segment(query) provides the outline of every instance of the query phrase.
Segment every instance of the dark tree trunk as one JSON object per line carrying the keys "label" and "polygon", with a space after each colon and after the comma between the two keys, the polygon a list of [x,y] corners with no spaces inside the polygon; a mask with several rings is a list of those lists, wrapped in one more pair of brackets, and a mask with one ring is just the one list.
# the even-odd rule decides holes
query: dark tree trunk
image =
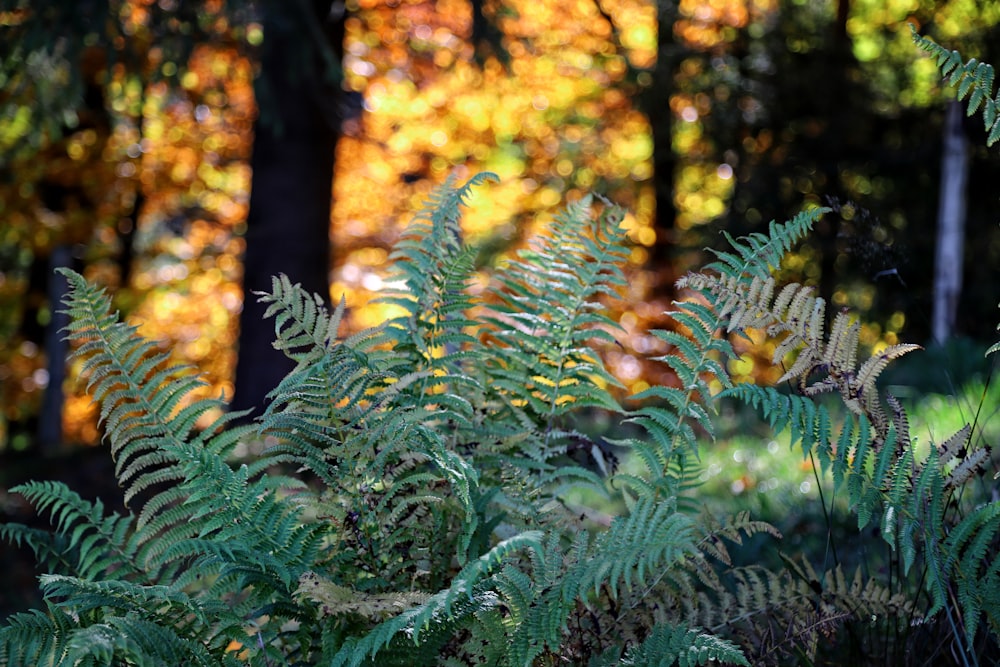
{"label": "dark tree trunk", "polygon": [[48,381],[44,392],[37,433],[38,443],[41,453],[46,456],[52,456],[57,452],[62,442],[62,414],[65,397],[63,387],[66,377],[66,362],[69,351],[69,346],[63,331],[70,323],[69,315],[64,311],[62,304],[68,292],[68,281],[60,274],[56,273],[57,268],[69,268],[80,269],[73,260],[71,245],[61,244],[53,248],[49,258],[48,296],[51,318],[46,328],[44,341],[47,364]]}
{"label": "dark tree trunk", "polygon": [[640,104],[650,123],[653,142],[653,171],[655,208],[653,226],[656,236],[655,242],[651,248],[647,265],[657,276],[657,291],[672,290],[674,257],[677,240],[675,227],[677,211],[674,201],[674,183],[677,160],[672,145],[673,116],[670,106],[670,99],[674,91],[674,76],[678,55],[673,33],[676,16],[676,8],[674,2],[664,2],[659,4],[657,58],[653,76],[653,83],[640,97]]}
{"label": "dark tree trunk", "polygon": [[[256,89],[259,110],[251,164],[253,172],[244,261],[244,302],[240,320],[239,354],[235,382],[234,410],[253,408],[259,414],[268,394],[290,370],[291,362],[273,348],[274,325],[264,320],[264,309],[253,292],[270,290],[272,275],[284,274],[307,289],[329,299],[330,235],[331,198],[336,142],[339,134],[340,72],[330,72],[330,62],[322,62],[321,54],[333,55],[339,64],[343,41],[343,15],[333,13],[329,2],[313,4],[313,16],[298,16],[297,4],[272,3],[265,5],[262,66]],[[327,44],[318,44],[321,35]]]}
{"label": "dark tree trunk", "polygon": [[[849,73],[857,67],[847,26],[850,10],[850,0],[838,0],[830,57],[834,66],[824,84],[828,90],[827,97],[833,105],[839,100],[845,100],[838,113],[831,111],[828,137],[833,137],[825,143],[826,153],[820,155],[822,169],[831,194],[835,197],[840,197],[842,188],[841,177],[845,164],[845,160],[852,150],[848,146],[851,135],[859,132],[850,125],[855,120],[854,108],[848,106],[854,97],[855,87],[850,83]],[[841,219],[839,215],[827,215],[816,225],[815,234],[821,249],[819,294],[828,304],[832,303],[838,280],[837,273],[838,239],[841,234]]]}

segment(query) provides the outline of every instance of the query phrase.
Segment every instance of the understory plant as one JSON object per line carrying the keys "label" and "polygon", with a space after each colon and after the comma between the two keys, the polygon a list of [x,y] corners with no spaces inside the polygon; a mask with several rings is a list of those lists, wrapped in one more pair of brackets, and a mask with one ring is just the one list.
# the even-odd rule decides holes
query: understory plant
{"label": "understory plant", "polygon": [[[12,615],[0,629],[0,663],[7,665],[363,665],[582,665],[815,664],[848,646],[862,663],[945,657],[969,665],[996,648],[1000,617],[999,503],[967,503],[992,458],[969,426],[923,452],[914,447],[903,406],[876,385],[890,361],[917,348],[893,345],[864,359],[857,322],[844,312],[829,318],[825,303],[805,285],[778,285],[773,272],[826,209],[815,209],[736,240],[703,270],[681,279],[671,329],[652,332],[669,350],[654,360],[669,367],[678,381],[625,398],[593,344],[615,342],[620,329],[602,310],[619,291],[628,246],[621,209],[591,196],[569,205],[529,247],[495,269],[485,290],[476,279],[478,249],[463,239],[460,210],[471,189],[495,177],[482,173],[461,186],[451,180],[438,190],[395,247],[386,301],[398,313],[379,327],[341,337],[345,303],[333,309],[279,275],[264,295],[278,346],[296,366],[274,391],[266,411],[249,424],[218,399],[195,398],[201,383],[195,369],[171,367],[166,354],[113,314],[107,294],[69,270],[68,334],[100,412],[129,512],[114,514],[55,482],[30,482],[15,489],[51,520],[51,531],[6,523],[0,536],[33,549],[42,571],[43,608]],[[713,433],[713,407],[722,395],[757,406],[773,430],[790,432],[795,449],[816,459],[856,514],[859,530],[873,527],[899,558],[889,572],[850,570],[811,554],[786,554],[781,569],[734,565],[733,550],[758,533],[779,546],[777,530],[747,515],[709,516],[699,511],[698,444]],[[760,329],[778,341],[773,361],[788,368],[780,388],[731,383],[726,364],[734,355],[729,336]],[[617,424],[604,440],[586,435],[578,419],[598,411]]]}
{"label": "understory plant", "polygon": [[[706,423],[707,373],[724,371],[713,355],[729,345],[705,338],[704,350],[679,364],[694,384],[677,392],[677,406],[624,411],[609,389],[616,384],[590,343],[614,340],[615,324],[602,314],[600,300],[621,285],[625,241],[621,209],[586,199],[570,206],[530,248],[505,264],[483,295],[470,292],[477,251],[462,240],[459,208],[472,187],[492,178],[484,173],[458,188],[451,182],[439,190],[394,249],[396,288],[384,297],[399,314],[377,328],[339,338],[344,302],[328,313],[321,300],[279,276],[263,299],[275,324],[276,346],[296,362],[264,413],[249,427],[219,401],[192,398],[200,382],[194,369],[170,367],[166,354],[112,314],[106,293],[67,270],[71,340],[101,414],[130,513],[112,515],[58,483],[33,481],[16,489],[53,522],[52,533],[9,523],[0,529],[7,539],[32,547],[46,573],[40,579],[46,607],[12,616],[0,632],[0,658],[4,664],[423,664],[512,664],[658,659],[698,665],[709,659],[747,665],[737,645],[683,621],[679,601],[727,555],[722,540],[769,529],[742,516],[725,523],[703,524],[677,501],[695,448],[695,424]],[[604,410],[632,422],[648,436],[621,440],[646,460],[647,473],[617,477],[609,466],[574,464],[597,445],[573,428],[572,414],[581,410]],[[628,503],[618,516],[564,500],[568,491],[581,488]],[[237,460],[238,446],[257,443],[261,454]],[[711,313],[699,305],[689,316],[692,322]]]}

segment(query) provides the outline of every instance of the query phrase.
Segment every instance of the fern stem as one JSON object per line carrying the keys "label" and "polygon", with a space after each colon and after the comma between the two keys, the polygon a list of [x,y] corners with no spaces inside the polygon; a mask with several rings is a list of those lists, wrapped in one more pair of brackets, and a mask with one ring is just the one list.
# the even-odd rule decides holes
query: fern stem
{"label": "fern stem", "polygon": [[[835,566],[840,566],[840,561],[835,542],[833,539],[833,528],[831,516],[825,501],[825,496],[818,472],[813,449],[809,449],[810,462],[820,498],[825,521],[827,526],[827,550],[832,552]],[[831,506],[832,508],[833,498],[831,498]]]}
{"label": "fern stem", "polygon": [[[978,661],[975,656],[971,653],[971,647],[967,650],[964,644],[964,633],[959,631],[953,616],[954,607],[956,603],[950,584],[948,587],[946,598],[942,602],[945,615],[952,632],[952,640],[957,644],[958,650],[958,657],[960,657],[964,667],[978,666]],[[937,550],[937,541],[936,536],[931,535],[931,548]],[[937,575],[940,579],[943,573],[938,572]],[[968,661],[971,657],[972,662]]]}

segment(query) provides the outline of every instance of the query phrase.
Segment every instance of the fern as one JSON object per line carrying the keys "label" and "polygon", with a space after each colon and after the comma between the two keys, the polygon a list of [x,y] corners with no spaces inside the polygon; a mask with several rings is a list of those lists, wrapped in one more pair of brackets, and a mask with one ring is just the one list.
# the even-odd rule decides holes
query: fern
{"label": "fern", "polygon": [[[647,473],[644,477],[622,472],[615,477],[616,481],[639,495],[672,496],[691,486],[695,468],[691,461],[697,456],[699,430],[712,436],[714,431],[710,407],[715,398],[712,388],[713,381],[725,389],[731,385],[725,365],[735,355],[728,339],[715,335],[725,325],[727,310],[713,308],[714,294],[688,275],[678,281],[677,288],[692,290],[692,298],[674,303],[676,310],[668,313],[678,326],[675,330],[657,330],[650,333],[670,346],[669,353],[652,359],[666,365],[677,376],[679,386],[654,386],[631,397],[635,401],[657,401],[652,404],[642,405],[630,413],[628,421],[642,428],[646,437],[615,440],[614,444],[631,449],[643,464]],[[770,223],[768,234],[756,233],[737,240],[726,234],[733,251],[715,251],[716,260],[707,267],[735,285],[751,285],[768,275],[770,268],[779,264],[784,253],[806,234],[825,209],[817,209],[799,215],[784,224]],[[627,500],[631,498],[630,491],[625,491]]]}
{"label": "fern", "polygon": [[[620,211],[610,206],[594,217],[590,200],[581,201],[556,218],[551,233],[500,270],[488,310],[483,311],[465,290],[476,251],[461,240],[458,208],[475,179],[462,188],[448,184],[436,193],[392,254],[398,268],[387,300],[405,313],[384,326],[341,341],[334,338],[343,307],[328,315],[320,303],[280,278],[266,299],[277,319],[279,344],[299,365],[278,388],[261,424],[261,434],[277,435],[281,442],[267,451],[269,461],[302,464],[330,486],[330,491],[304,505],[345,528],[330,544],[329,565],[299,578],[299,602],[320,607],[320,616],[360,618],[407,599],[416,605],[375,625],[368,634],[349,637],[330,657],[334,664],[358,664],[368,656],[392,662],[405,635],[427,652],[429,646],[463,655],[479,655],[477,636],[500,637],[513,648],[501,657],[505,664],[523,664],[541,651],[559,651],[566,624],[583,601],[639,585],[697,550],[691,523],[668,499],[637,504],[628,516],[594,539],[572,521],[574,540],[564,546],[565,519],[540,508],[574,482],[602,488],[599,475],[557,462],[580,434],[562,427],[571,411],[590,406],[621,410],[603,385],[614,382],[589,343],[609,339],[615,325],[597,312],[599,296],[611,296],[622,280],[619,266],[624,255]],[[414,574],[412,561],[393,562],[394,545],[404,542],[436,571],[449,542],[465,568],[444,581],[436,573],[423,580],[447,585],[436,593],[404,593],[397,587]],[[543,525],[546,537],[529,529],[491,547],[489,534],[505,520],[515,526]],[[358,584],[342,577],[359,566],[383,573]],[[526,558],[520,550],[527,547],[528,576],[513,566]],[[470,632],[470,641],[456,644],[448,637]],[[501,606],[511,611],[505,622],[499,612]]]}
{"label": "fern", "polygon": [[[47,572],[40,579],[45,609],[12,616],[0,629],[2,664],[403,664],[741,664],[816,663],[829,639],[846,627],[879,627],[900,636],[945,620],[965,628],[956,639],[965,655],[988,632],[993,642],[1000,624],[1000,511],[994,501],[969,508],[960,495],[993,460],[969,426],[918,454],[904,405],[877,386],[886,367],[918,346],[895,344],[863,359],[859,323],[846,312],[832,314],[809,286],[779,283],[772,273],[827,209],[815,209],[728,243],[703,270],[680,279],[672,329],[652,332],[668,349],[657,358],[677,379],[668,386],[653,386],[619,404],[619,386],[593,345],[614,344],[619,328],[602,310],[621,291],[627,246],[622,210],[593,195],[568,206],[529,247],[499,263],[486,290],[471,291],[479,249],[465,240],[460,216],[472,190],[497,178],[484,173],[459,186],[453,179],[436,190],[391,253],[394,268],[383,300],[399,313],[378,327],[341,337],[346,303],[332,308],[280,275],[260,297],[274,325],[275,345],[295,363],[255,425],[240,426],[221,400],[198,397],[202,383],[194,369],[170,366],[167,354],[118,318],[104,292],[69,271],[68,333],[101,416],[130,512],[122,517],[54,482],[33,482],[14,488],[50,520],[51,530],[4,524],[0,537],[31,548]],[[901,576],[917,571],[927,592],[836,565],[820,568],[803,557],[785,557],[782,570],[737,565],[734,550],[755,534],[781,538],[777,529],[746,514],[717,518],[696,511],[699,440],[714,436],[714,405],[721,396],[745,401],[832,477],[835,493],[844,493],[861,529],[876,523],[882,539],[899,554]],[[1000,96],[993,96],[993,69],[913,34],[974,113],[982,111],[990,145],[1000,138]],[[735,353],[729,339],[755,328],[770,336],[787,388],[733,385],[726,368]],[[640,462],[628,472],[609,470],[597,445],[576,426],[580,411],[601,411],[623,421],[627,434],[609,441]],[[828,395],[845,407],[841,412],[821,400]],[[260,452],[240,461],[236,452]]]}
{"label": "fern", "polygon": [[[189,370],[169,368],[162,353],[111,314],[107,297],[71,273],[71,331],[104,417],[120,480],[130,499],[144,498],[144,506],[129,517],[110,516],[57,485],[29,484],[19,490],[55,520],[53,536],[18,526],[3,526],[4,537],[29,544],[54,571],[43,579],[49,614],[17,616],[2,631],[0,646],[9,655],[100,662],[163,662],[167,654],[186,663],[469,664],[521,665],[556,659],[583,662],[596,655],[638,664],[749,663],[727,634],[762,660],[794,649],[814,653],[818,635],[877,607],[876,588],[849,589],[843,601],[784,575],[732,567],[731,547],[758,533],[780,536],[771,526],[743,514],[717,521],[692,511],[698,437],[711,431],[715,386],[730,387],[724,364],[733,351],[722,331],[764,325],[816,352],[805,375],[816,374],[823,363],[843,374],[845,391],[868,390],[893,354],[856,366],[856,326],[839,318],[826,338],[819,329],[823,310],[799,287],[779,292],[768,274],[822,211],[814,211],[732,243],[703,274],[682,280],[691,296],[675,305],[678,329],[653,333],[673,347],[661,360],[677,373],[679,387],[655,387],[633,398],[639,405],[624,411],[609,389],[616,385],[591,343],[613,341],[617,326],[600,312],[604,300],[617,296],[626,249],[620,209],[587,197],[557,216],[548,233],[501,267],[484,299],[468,291],[477,251],[461,238],[461,204],[483,175],[460,187],[450,182],[435,193],[392,254],[397,268],[387,298],[402,314],[379,327],[341,338],[344,302],[333,309],[279,275],[261,298],[274,322],[277,347],[296,363],[254,426],[235,428],[220,401],[193,398],[200,381]],[[781,398],[770,390],[728,389],[761,404],[775,428],[789,426],[805,448],[815,447],[861,505],[906,505],[916,494],[903,480],[895,442],[909,438],[898,412],[869,427],[870,402],[858,400],[859,415],[836,436],[831,416],[805,396]],[[570,462],[571,454],[596,447],[572,422],[580,409],[616,413],[645,434],[613,441],[635,453],[646,469],[627,474]],[[614,517],[569,499],[568,491],[582,485],[625,506]],[[923,470],[921,498],[965,473],[958,462]],[[917,541],[924,528],[908,515],[895,522],[886,539]],[[255,459],[232,461],[238,443],[267,442]],[[983,552],[974,537],[959,545],[970,558]],[[780,633],[766,614],[797,621]],[[809,310],[811,329],[791,321]]]}
{"label": "fern", "polygon": [[[49,595],[62,599],[60,605],[81,615],[76,635],[102,639],[110,652],[87,658],[100,660],[108,655],[139,657],[145,649],[128,635],[139,627],[131,619],[135,614],[163,628],[163,637],[176,636],[177,645],[211,645],[219,655],[230,640],[243,635],[241,615],[273,604],[275,594],[287,597],[300,569],[314,559],[319,537],[315,527],[303,522],[295,505],[278,502],[274,480],[251,476],[246,466],[233,470],[224,459],[249,429],[229,424],[237,415],[221,415],[206,430],[196,431],[196,420],[222,405],[218,400],[190,400],[189,396],[201,383],[186,370],[166,367],[165,355],[111,315],[109,299],[76,274],[65,272],[72,288],[67,305],[73,320],[69,330],[96,398],[100,399],[119,478],[129,499],[141,493],[149,496],[137,519],[104,516],[100,503],[87,503],[61,485],[40,483],[26,484],[19,490],[40,509],[49,511],[53,518],[56,540],[45,544],[16,526],[5,526],[4,532],[14,539],[29,539],[37,549],[62,548],[57,574],[43,581]],[[231,609],[216,602],[227,595],[245,598]],[[203,595],[213,613],[197,612]],[[196,597],[181,592],[187,587]]]}
{"label": "fern", "polygon": [[400,307],[405,313],[388,324],[402,340],[396,340],[396,352],[411,355],[411,368],[440,369],[444,372],[460,370],[460,361],[470,350],[474,341],[469,330],[478,326],[469,316],[475,302],[465,289],[473,274],[477,249],[464,243],[460,223],[460,206],[465,203],[473,187],[499,178],[492,173],[481,173],[460,187],[455,187],[453,178],[433,192],[426,206],[403,234],[390,257],[394,262],[395,273],[388,280],[389,285],[400,285],[379,300]]}
{"label": "fern", "polygon": [[912,38],[917,47],[934,57],[938,68],[943,76],[948,77],[949,85],[958,86],[957,95],[959,100],[967,100],[967,115],[972,116],[980,107],[987,136],[987,146],[991,146],[1000,139],[1000,93],[994,95],[993,87],[995,74],[993,66],[972,58],[963,64],[961,54],[956,50],[948,50],[925,37],[918,34],[912,22],[910,26]]}
{"label": "fern", "polygon": [[[0,525],[0,536],[17,544],[26,543],[41,562],[58,570],[78,572],[84,578],[92,579],[104,576],[126,577],[140,573],[142,569],[126,539],[132,529],[131,520],[117,515],[105,516],[102,504],[99,500],[93,503],[84,500],[77,494],[59,482],[31,482],[11,488],[11,492],[21,494],[40,512],[50,511],[55,527],[54,533],[30,528],[17,524]],[[114,545],[125,545],[121,549]]]}
{"label": "fern", "polygon": [[376,626],[371,632],[361,639],[347,642],[333,659],[332,665],[360,665],[367,657],[375,655],[401,633],[406,633],[418,646],[421,634],[439,632],[441,624],[453,628],[461,620],[484,610],[494,608],[498,599],[495,593],[481,582],[485,574],[497,567],[514,552],[522,548],[538,549],[540,534],[536,533],[525,533],[497,545],[489,552],[466,566],[454,579],[451,587],[432,596],[422,603]]}
{"label": "fern", "polygon": [[[894,549],[901,550],[904,575],[918,562],[925,562],[931,602],[928,617],[943,609],[951,614],[951,591],[954,586],[967,641],[971,646],[984,616],[994,626],[998,599],[984,590],[981,581],[997,577],[996,543],[998,523],[992,503],[954,523],[945,512],[947,494],[958,490],[990,461],[990,447],[968,447],[969,428],[962,429],[923,460],[916,459],[905,410],[893,396],[882,397],[876,381],[891,361],[918,349],[918,345],[894,344],[860,362],[859,325],[844,311],[827,320],[826,305],[809,287],[796,284],[779,286],[770,272],[778,263],[776,259],[748,261],[749,248],[764,247],[759,238],[757,245],[739,244],[736,253],[725,253],[702,272],[685,277],[679,284],[700,291],[707,303],[700,327],[687,326],[703,337],[717,328],[736,334],[752,328],[762,330],[775,340],[774,364],[789,360],[782,381],[792,382],[798,393],[789,395],[773,387],[727,386],[724,375],[715,370],[715,376],[725,388],[721,395],[735,397],[757,407],[775,430],[789,429],[793,445],[817,457],[823,470],[832,472],[835,489],[845,488],[860,529],[878,519],[881,537]],[[853,587],[824,611],[794,613],[802,625],[786,625],[786,641],[812,654],[818,635],[853,618],[871,602],[870,589]],[[756,591],[750,599],[720,603],[723,610],[747,605],[773,613],[781,580],[768,573],[763,579],[749,571],[736,571],[737,590]],[[768,646],[776,628],[762,630],[756,621],[743,641],[762,648],[759,658],[789,649],[781,642]],[[836,393],[849,413],[838,420],[816,398],[827,393]],[[675,334],[671,338],[686,359],[705,348]],[[684,440],[693,439],[691,431],[681,431],[670,410],[658,422]],[[680,390],[655,391],[676,406],[683,406]],[[693,387],[696,377],[675,360],[681,380]],[[900,598],[895,604],[912,615],[916,613],[908,599]],[[714,619],[694,615],[693,622],[712,629]],[[702,579],[718,593],[717,585],[708,578]],[[795,609],[794,597],[787,602]]]}
{"label": "fern", "polygon": [[71,614],[55,605],[48,603],[45,611],[37,610],[16,614],[7,619],[6,623],[0,630],[0,663],[11,667],[50,664],[63,664],[70,636],[78,626],[77,621]]}
{"label": "fern", "polygon": [[[931,612],[946,606],[949,581],[966,581],[962,572],[982,560],[984,554],[974,550],[962,566],[941,556],[953,552],[963,542],[950,538],[941,494],[959,487],[989,459],[989,448],[965,449],[969,429],[959,431],[923,462],[916,460],[905,411],[891,395],[882,401],[875,381],[888,363],[918,346],[898,345],[889,347],[858,365],[857,336],[845,313],[837,314],[828,336],[823,334],[824,304],[806,288],[794,284],[777,290],[771,278],[743,284],[702,273],[689,279],[690,283],[710,291],[730,318],[731,329],[756,325],[781,338],[775,353],[776,362],[789,353],[799,353],[783,379],[794,380],[801,394],[786,394],[773,387],[737,386],[723,392],[758,408],[774,429],[790,431],[792,444],[817,457],[824,471],[831,471],[835,490],[844,487],[861,529],[880,516],[881,536],[891,547],[902,551],[904,572],[908,572],[922,555],[930,567]],[[849,412],[845,419],[836,421],[825,406],[814,403],[816,395],[836,391]],[[978,597],[971,595],[958,601],[973,618],[979,619]],[[990,543],[993,529],[973,523],[965,527],[982,529],[983,545]]]}
{"label": "fern", "polygon": [[179,662],[189,665],[206,666],[218,664],[204,646],[197,642],[185,639],[156,623],[152,623],[132,615],[106,617],[102,623],[90,625],[73,632],[69,639],[63,662],[70,665],[87,664],[102,665],[120,663],[149,664],[175,664]]}
{"label": "fern", "polygon": [[945,556],[945,572],[953,572],[956,579],[959,603],[963,611],[966,637],[970,644],[974,641],[979,626],[984,616],[988,619],[995,632],[1000,622],[1000,597],[994,585],[999,582],[1000,554],[996,549],[1000,535],[1000,503],[992,502],[979,507],[969,514],[950,531],[943,545]]}
{"label": "fern", "polygon": [[491,290],[499,303],[492,307],[490,338],[497,343],[491,348],[497,359],[488,366],[488,379],[507,401],[529,413],[544,427],[547,442],[557,441],[559,417],[571,411],[590,406],[618,411],[618,404],[601,385],[618,385],[617,381],[603,366],[590,344],[596,341],[615,342],[611,332],[619,327],[599,311],[598,295],[615,296],[614,289],[624,283],[621,268],[624,258],[624,232],[619,225],[624,213],[610,206],[593,223],[590,212],[592,201],[588,196],[557,216],[547,237],[538,240],[532,249],[506,265],[498,277],[499,287]]}
{"label": "fern", "polygon": [[811,287],[794,284],[786,285],[775,295],[775,279],[756,277],[748,283],[742,283],[734,276],[701,273],[685,278],[685,284],[708,293],[719,303],[719,315],[728,319],[728,332],[750,328],[765,329],[770,336],[780,337],[772,361],[778,365],[788,354],[795,354],[795,360],[778,382],[795,380],[803,394],[812,395],[833,391],[839,392],[845,406],[855,415],[867,417],[873,422],[882,438],[888,437],[889,420],[878,398],[877,379],[891,361],[919,348],[911,343],[890,346],[858,365],[859,325],[851,321],[846,313],[839,313],[834,319],[828,339],[824,334],[826,312],[824,299],[813,296]]}
{"label": "fern", "polygon": [[628,649],[619,664],[627,666],[656,665],[667,667],[674,664],[683,667],[706,664],[717,661],[723,664],[748,665],[750,664],[734,644],[710,635],[687,629],[682,626],[677,627],[657,626],[642,644]]}
{"label": "fern", "polygon": [[[201,444],[201,438],[195,430],[196,422],[211,410],[223,407],[219,400],[201,400],[182,407],[182,403],[203,384],[188,368],[167,367],[168,355],[137,335],[134,327],[116,321],[108,297],[77,274],[65,269],[59,269],[70,283],[70,296],[66,312],[72,318],[67,337],[79,346],[76,354],[83,360],[81,373],[88,377],[88,389],[102,406],[100,415],[107,430],[119,480],[126,484],[126,501],[156,484],[175,482],[183,478],[179,463],[182,452],[191,450],[189,442]],[[222,415],[204,433],[214,433],[240,415]],[[226,435],[218,440],[219,453],[224,454],[235,444],[236,436]],[[158,507],[174,499],[170,491],[155,494],[149,504]]]}

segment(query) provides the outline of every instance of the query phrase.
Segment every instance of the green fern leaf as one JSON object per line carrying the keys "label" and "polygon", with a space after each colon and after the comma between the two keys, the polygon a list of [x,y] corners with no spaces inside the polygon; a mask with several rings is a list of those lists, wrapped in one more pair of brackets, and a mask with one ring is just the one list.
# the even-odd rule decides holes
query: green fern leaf
{"label": "green fern leaf", "polygon": [[932,41],[919,35],[911,22],[910,27],[913,41],[921,49],[936,57],[936,64],[942,75],[947,76],[949,85],[958,85],[957,97],[960,101],[968,97],[967,108],[967,115],[971,117],[982,105],[983,109],[985,127],[988,132],[986,143],[989,147],[1000,139],[1000,122],[996,121],[997,101],[993,99],[994,70],[991,65],[979,62],[974,58],[963,65],[959,51],[945,49]]}
{"label": "green fern leaf", "polygon": [[750,665],[738,647],[729,642],[684,626],[675,626],[657,625],[642,643],[628,648],[618,664],[624,666],[643,667],[647,666],[670,667],[674,665],[686,667],[717,662],[721,664]]}

